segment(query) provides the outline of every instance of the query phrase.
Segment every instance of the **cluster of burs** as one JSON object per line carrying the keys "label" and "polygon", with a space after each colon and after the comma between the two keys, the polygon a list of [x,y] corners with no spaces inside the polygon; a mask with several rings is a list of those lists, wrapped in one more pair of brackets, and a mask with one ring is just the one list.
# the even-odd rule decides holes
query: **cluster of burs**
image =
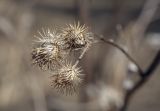
{"label": "cluster of burs", "polygon": [[[40,32],[38,36],[36,36],[37,40],[34,43],[33,49],[32,52],[32,63],[37,66],[41,68],[39,69],[45,70],[49,70],[52,74],[51,78],[52,84],[51,84],[59,93],[68,94],[72,94],[78,91],[79,88],[82,83],[81,72],[82,74],[82,69],[78,66],[79,62],[85,53],[94,41],[93,33],[89,31],[89,28],[84,25],[80,25],[79,21],[78,23],[77,23],[66,25],[66,27],[53,30],[48,29],[44,29]],[[71,56],[71,53],[76,52],[80,52],[79,55],[74,62],[68,59],[68,56]]]}

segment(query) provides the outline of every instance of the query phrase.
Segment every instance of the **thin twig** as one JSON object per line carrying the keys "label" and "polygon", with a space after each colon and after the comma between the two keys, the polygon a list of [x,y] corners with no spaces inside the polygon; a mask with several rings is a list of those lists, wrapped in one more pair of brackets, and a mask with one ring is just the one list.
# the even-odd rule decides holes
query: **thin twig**
{"label": "thin twig", "polygon": [[[135,26],[137,27],[134,27],[138,30],[137,35],[134,37],[140,38],[140,36],[136,36],[141,34],[141,38],[143,34],[152,20],[157,10],[160,3],[160,0],[146,0],[146,2],[143,8],[142,12],[139,17],[137,21],[135,22]],[[125,98],[124,102],[125,102],[123,107],[122,107],[121,111],[125,111],[126,110],[130,100],[135,92],[144,85],[152,74],[156,69],[160,63],[160,49],[157,54],[152,63],[142,75],[142,77],[140,81],[133,87],[133,89],[128,91]]]}
{"label": "thin twig", "polygon": [[137,62],[125,51],[122,47],[115,43],[114,42],[113,40],[105,40],[104,37],[100,36],[99,35],[99,39],[108,44],[113,46],[114,47],[115,47],[121,51],[131,62],[135,64],[138,69],[138,74],[139,72],[140,77],[143,77],[143,71]]}
{"label": "thin twig", "polygon": [[121,111],[125,111],[129,103],[129,101],[134,93],[136,91],[146,83],[148,79],[158,66],[160,63],[160,49],[158,52],[156,56],[151,64],[144,73],[144,70],[143,72],[141,68],[135,60],[122,48],[117,44],[110,40],[106,40],[102,37],[99,38],[99,39],[106,43],[111,45],[115,47],[121,51],[122,53],[126,55],[126,57],[136,65],[138,69],[138,73],[140,74],[141,78],[141,80],[135,85],[133,89],[128,92],[127,93],[125,98],[124,105],[121,110]]}
{"label": "thin twig", "polygon": [[128,105],[131,98],[135,92],[136,91],[146,83],[149,78],[156,69],[160,63],[160,50],[159,50],[152,63],[151,64],[144,73],[143,76],[143,78],[136,84],[132,90],[131,90],[126,94],[124,106],[122,107],[121,111],[125,111],[126,110]]}

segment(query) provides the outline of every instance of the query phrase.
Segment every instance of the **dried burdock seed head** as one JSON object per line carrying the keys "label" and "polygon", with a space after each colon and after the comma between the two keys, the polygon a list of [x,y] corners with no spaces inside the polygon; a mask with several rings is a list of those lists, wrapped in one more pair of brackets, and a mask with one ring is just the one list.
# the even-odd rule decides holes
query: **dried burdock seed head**
{"label": "dried burdock seed head", "polygon": [[62,45],[61,35],[55,30],[57,29],[52,30],[48,29],[44,29],[44,27],[41,32],[39,30],[38,34],[39,32],[39,36],[34,36],[39,40],[34,41],[37,43],[42,44],[55,43],[59,45]]}
{"label": "dried burdock seed head", "polygon": [[43,29],[43,33],[40,33],[41,37],[39,37],[36,45],[33,49],[32,52],[32,58],[33,64],[37,65],[42,69],[46,70],[49,69],[53,69],[60,65],[60,63],[64,57],[65,55],[64,51],[61,48],[61,42],[59,38],[59,34],[53,31],[52,34],[50,30],[44,31]]}
{"label": "dried burdock seed head", "polygon": [[33,64],[37,65],[42,69],[46,69],[44,70],[49,69],[53,69],[57,64],[61,58],[62,58],[60,54],[60,50],[57,44],[46,44],[48,45],[44,45],[40,47],[34,48],[32,52],[32,56]]}
{"label": "dried burdock seed head", "polygon": [[80,25],[79,21],[77,24],[75,22],[72,26],[71,24],[67,25],[67,27],[62,30],[62,34],[63,40],[67,49],[77,49],[81,48],[80,49],[85,47],[87,45],[91,44],[93,40],[93,34],[90,32],[89,31],[88,27],[87,27],[84,25]]}
{"label": "dried burdock seed head", "polygon": [[52,76],[51,75],[52,86],[60,93],[68,95],[69,94],[73,94],[78,91],[79,88],[82,81],[80,77],[79,76],[81,75],[81,71],[80,68],[79,68],[76,66],[69,63],[65,63],[58,71],[57,73]]}

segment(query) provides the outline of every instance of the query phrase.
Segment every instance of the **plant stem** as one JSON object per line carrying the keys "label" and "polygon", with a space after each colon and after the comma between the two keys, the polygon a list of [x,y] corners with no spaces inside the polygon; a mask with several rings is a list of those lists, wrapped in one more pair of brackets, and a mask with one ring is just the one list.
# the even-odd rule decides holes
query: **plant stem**
{"label": "plant stem", "polygon": [[84,55],[88,49],[89,47],[89,45],[87,45],[84,49],[81,54],[78,58],[79,59],[75,62],[74,66],[76,66],[84,56]]}
{"label": "plant stem", "polygon": [[113,46],[114,47],[120,50],[131,62],[135,64],[138,69],[138,74],[139,72],[140,77],[143,77],[143,71],[137,62],[125,51],[122,47],[115,43],[114,42],[113,40],[106,40],[101,36],[99,36],[99,39],[105,43],[106,43]]}

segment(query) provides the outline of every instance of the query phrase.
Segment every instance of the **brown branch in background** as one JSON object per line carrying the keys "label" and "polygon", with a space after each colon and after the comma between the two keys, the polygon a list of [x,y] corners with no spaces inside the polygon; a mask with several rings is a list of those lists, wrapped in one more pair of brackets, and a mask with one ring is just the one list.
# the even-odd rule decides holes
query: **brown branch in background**
{"label": "brown branch in background", "polygon": [[139,17],[135,23],[135,29],[137,29],[138,33],[137,31],[137,35],[140,35],[142,37],[149,24],[151,23],[154,16],[158,8],[159,3],[160,5],[160,0],[146,0],[146,3],[144,4],[144,8],[143,8],[141,13]]}
{"label": "brown branch in background", "polygon": [[112,19],[108,22],[110,23],[106,25],[102,33],[106,36],[106,35],[110,35],[114,33],[112,32],[116,31],[116,28],[117,24],[121,24],[120,23],[122,24],[127,22],[126,18],[127,20],[129,17],[128,10],[129,12],[128,7],[124,6],[127,4],[127,0],[112,0],[113,4],[112,9],[113,10]]}
{"label": "brown branch in background", "polygon": [[81,22],[87,25],[88,26],[92,25],[91,24],[90,21],[91,23],[90,16],[90,6],[89,8],[90,4],[90,0],[76,0],[78,11],[78,15],[80,18]]}

